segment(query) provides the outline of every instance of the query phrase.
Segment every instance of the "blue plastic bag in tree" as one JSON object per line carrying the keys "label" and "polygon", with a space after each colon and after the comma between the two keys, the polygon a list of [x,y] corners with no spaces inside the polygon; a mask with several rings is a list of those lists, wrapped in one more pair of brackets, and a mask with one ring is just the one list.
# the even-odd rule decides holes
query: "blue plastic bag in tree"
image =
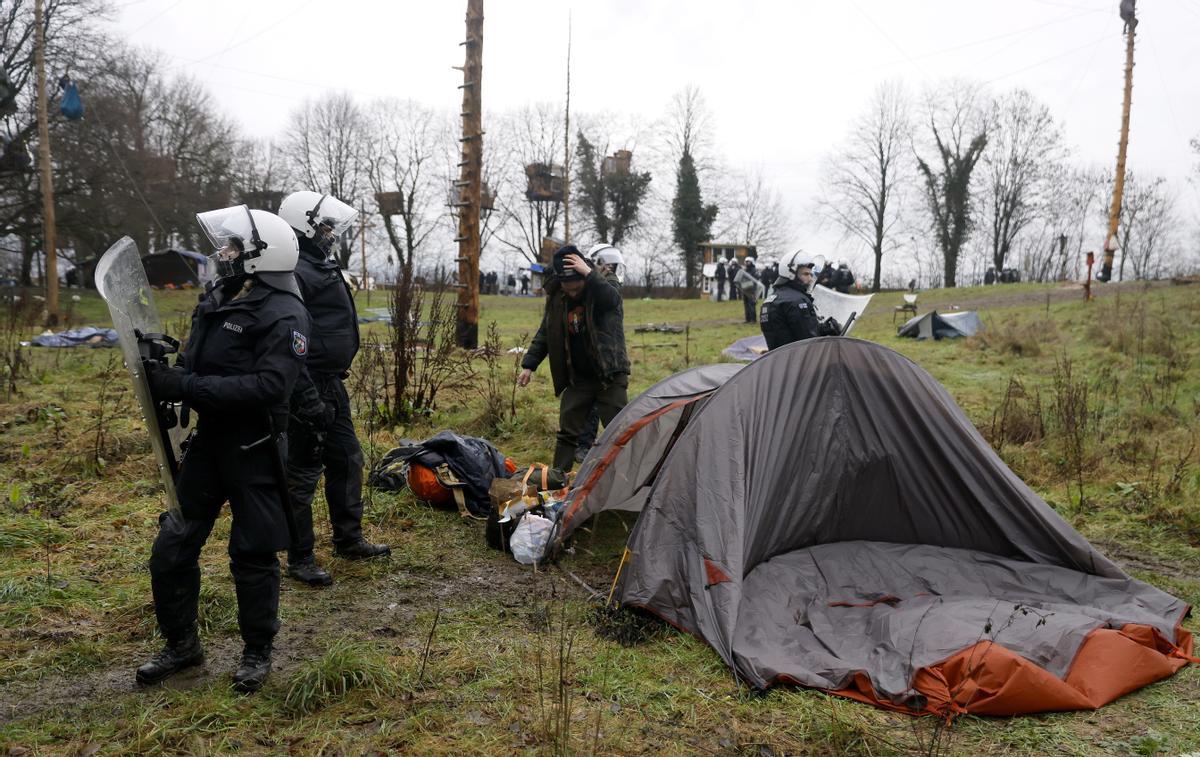
{"label": "blue plastic bag in tree", "polygon": [[63,95],[60,106],[60,111],[64,117],[70,120],[78,120],[82,118],[84,114],[84,107],[76,85],[72,82],[68,82],[63,88]]}

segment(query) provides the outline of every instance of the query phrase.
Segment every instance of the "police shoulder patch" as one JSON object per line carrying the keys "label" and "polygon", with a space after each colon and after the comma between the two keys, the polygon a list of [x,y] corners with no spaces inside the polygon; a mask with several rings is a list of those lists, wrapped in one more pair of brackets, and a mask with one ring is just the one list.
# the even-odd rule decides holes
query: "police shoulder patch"
{"label": "police shoulder patch", "polygon": [[298,331],[293,330],[292,339],[292,347],[293,351],[297,356],[304,357],[307,353],[307,337]]}

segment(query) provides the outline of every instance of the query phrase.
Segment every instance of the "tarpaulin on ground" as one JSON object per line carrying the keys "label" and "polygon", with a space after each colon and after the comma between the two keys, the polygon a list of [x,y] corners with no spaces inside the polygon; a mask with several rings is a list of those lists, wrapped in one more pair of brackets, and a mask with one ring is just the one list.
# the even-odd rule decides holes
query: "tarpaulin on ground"
{"label": "tarpaulin on ground", "polygon": [[46,333],[33,338],[28,344],[32,346],[49,347],[114,347],[118,345],[117,330],[110,328],[83,327],[55,333]]}

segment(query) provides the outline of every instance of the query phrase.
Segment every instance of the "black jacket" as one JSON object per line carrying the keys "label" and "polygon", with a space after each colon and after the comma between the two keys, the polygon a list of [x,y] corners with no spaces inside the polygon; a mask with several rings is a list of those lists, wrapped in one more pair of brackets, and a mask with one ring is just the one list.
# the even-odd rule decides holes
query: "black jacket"
{"label": "black jacket", "polygon": [[[620,292],[594,267],[586,279],[583,292],[586,326],[591,357],[603,384],[610,383],[619,376],[630,374],[630,365],[626,351],[623,327],[623,306]],[[548,355],[556,397],[563,392],[571,381],[569,337],[567,330],[567,300],[556,277],[552,276],[546,282],[547,297],[542,322],[521,364],[524,369],[535,370]]]}
{"label": "black jacket", "polygon": [[774,349],[793,342],[819,336],[819,325],[813,300],[809,294],[801,289],[801,285],[792,280],[776,285],[774,293],[763,301],[760,316],[760,326],[767,343],[768,349]]}
{"label": "black jacket", "polygon": [[329,260],[306,238],[300,238],[300,253],[295,271],[297,280],[312,322],[311,343],[306,367],[310,374],[340,375],[349,370],[360,344],[360,334],[353,294],[336,261]]}
{"label": "black jacket", "polygon": [[303,303],[294,293],[276,289],[252,277],[253,287],[239,297],[238,291],[220,287],[209,289],[202,297],[193,314],[191,330],[182,358],[182,366],[190,372],[183,382],[183,399],[199,412],[201,426],[210,428],[226,423],[242,427],[257,412],[265,426],[265,411],[271,411],[281,425],[286,423],[288,401],[308,353],[310,320]]}

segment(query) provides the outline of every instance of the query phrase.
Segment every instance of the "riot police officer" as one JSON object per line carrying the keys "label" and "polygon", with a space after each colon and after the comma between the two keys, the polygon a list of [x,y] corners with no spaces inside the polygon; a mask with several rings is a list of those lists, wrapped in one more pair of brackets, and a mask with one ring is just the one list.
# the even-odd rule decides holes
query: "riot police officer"
{"label": "riot police officer", "polygon": [[210,258],[219,278],[208,286],[193,314],[191,330],[180,364],[171,368],[147,361],[147,380],[156,401],[181,401],[198,413],[197,426],[183,457],[175,484],[181,510],[162,514],[150,561],[151,583],[157,620],[167,646],[135,672],[138,683],[152,684],[205,659],[196,629],[201,575],[198,558],[223,504],[229,501],[233,518],[228,549],[237,598],[239,626],[245,647],[232,684],[245,694],[260,689],[271,667],[272,641],[278,630],[279,566],[275,553],[289,544],[282,473],[289,399],[309,349],[309,319],[293,274],[298,252],[295,236],[280,217],[242,205],[198,214],[201,227],[219,251]]}
{"label": "riot police officer", "polygon": [[[613,288],[620,292],[625,271],[623,256],[619,248],[607,243],[602,243],[592,246],[587,255],[597,270]],[[575,461],[582,464],[599,435],[600,409],[598,404],[593,403],[580,433],[575,454]]]}
{"label": "riot police officer", "polygon": [[313,586],[328,586],[333,577],[315,561],[312,504],[320,474],[325,473],[325,489],[335,554],[346,559],[362,559],[390,555],[388,545],[370,543],[362,536],[362,479],[363,453],[354,428],[348,394],[344,382],[359,347],[359,329],[353,295],[336,260],[330,257],[338,237],[355,221],[358,212],[336,198],[311,191],[296,191],[283,200],[279,214],[291,227],[300,242],[296,276],[312,321],[312,337],[305,375],[301,377],[291,405],[298,421],[291,435],[288,462],[288,479],[297,534],[288,551],[288,576]]}
{"label": "riot police officer", "polygon": [[812,297],[808,292],[813,282],[813,264],[807,260],[804,251],[797,251],[781,259],[773,294],[764,300],[760,316],[760,326],[767,343],[768,349],[772,350],[792,342],[819,336],[819,323]]}

